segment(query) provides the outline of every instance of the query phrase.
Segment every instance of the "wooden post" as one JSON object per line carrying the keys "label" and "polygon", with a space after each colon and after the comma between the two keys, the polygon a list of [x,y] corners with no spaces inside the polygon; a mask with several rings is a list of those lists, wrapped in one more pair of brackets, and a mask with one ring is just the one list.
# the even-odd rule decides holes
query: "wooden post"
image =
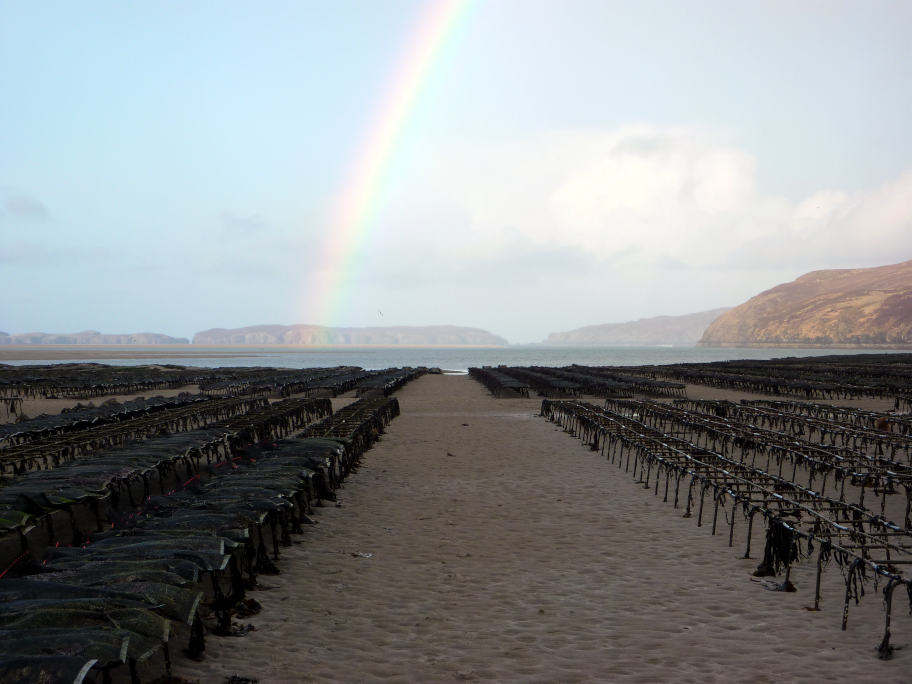
{"label": "wooden post", "polygon": [[819,611],[821,577],[822,573],[822,559],[825,546],[822,542],[818,555],[817,564],[816,583],[814,605],[813,611]]}
{"label": "wooden post", "polygon": [[878,657],[882,659],[888,659],[892,656],[893,647],[891,647],[889,642],[890,638],[891,610],[893,592],[902,582],[896,581],[892,576],[884,590],[885,604],[885,630],[883,639],[881,643],[878,647]]}
{"label": "wooden post", "polygon": [[720,495],[715,495],[715,503],[713,520],[712,529],[712,533],[713,537],[716,533],[716,530],[720,498]]}
{"label": "wooden post", "polygon": [[752,532],[753,519],[756,512],[753,508],[749,513],[748,518],[748,527],[746,547],[745,555],[742,557],[745,559],[750,559],[750,548]]}
{"label": "wooden post", "polygon": [[861,559],[856,559],[850,566],[849,570],[846,576],[846,590],[842,622],[841,630],[846,632],[851,594],[851,583],[858,566],[862,563]]}
{"label": "wooden post", "polygon": [[698,527],[702,527],[702,517],[703,507],[706,489],[707,487],[701,482],[701,496],[699,509],[698,514]]}

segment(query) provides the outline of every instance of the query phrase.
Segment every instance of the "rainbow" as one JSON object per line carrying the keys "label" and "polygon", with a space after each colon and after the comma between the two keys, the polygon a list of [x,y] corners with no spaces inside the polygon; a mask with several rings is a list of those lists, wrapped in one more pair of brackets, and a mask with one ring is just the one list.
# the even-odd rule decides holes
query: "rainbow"
{"label": "rainbow", "polygon": [[433,0],[420,18],[394,74],[391,86],[383,97],[341,194],[328,231],[329,239],[321,260],[315,263],[316,276],[307,288],[308,318],[322,325],[338,325],[340,317],[351,298],[354,282],[364,256],[361,249],[368,237],[383,204],[385,179],[432,78],[443,59],[462,33],[471,10],[478,0]]}

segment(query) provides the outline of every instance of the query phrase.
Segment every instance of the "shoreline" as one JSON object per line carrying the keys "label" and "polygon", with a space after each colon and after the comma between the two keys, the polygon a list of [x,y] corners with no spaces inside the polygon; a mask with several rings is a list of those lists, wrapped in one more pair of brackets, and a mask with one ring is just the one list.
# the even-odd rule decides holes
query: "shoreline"
{"label": "shoreline", "polygon": [[138,366],[158,364],[192,367],[217,367],[225,365],[286,368],[357,366],[372,370],[395,367],[423,366],[465,370],[472,366],[566,366],[574,364],[590,366],[648,366],[688,363],[704,363],[781,358],[801,358],[810,356],[875,355],[904,355],[901,350],[803,349],[784,350],[735,348],[593,347],[511,347],[386,345],[360,346],[237,345],[215,346],[179,345],[16,345],[0,345],[0,366],[53,365],[64,363],[95,363],[116,366]]}

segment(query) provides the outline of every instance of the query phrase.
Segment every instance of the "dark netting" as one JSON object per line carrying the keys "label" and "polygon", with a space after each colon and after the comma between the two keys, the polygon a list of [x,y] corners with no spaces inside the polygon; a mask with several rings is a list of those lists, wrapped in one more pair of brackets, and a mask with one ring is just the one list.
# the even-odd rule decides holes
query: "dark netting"
{"label": "dark netting", "polygon": [[[235,539],[203,530],[189,530],[178,532],[173,532],[165,530],[159,531],[151,531],[136,528],[125,530],[110,530],[98,533],[92,533],[88,540],[94,544],[102,540],[114,538],[144,538],[165,539],[179,537],[183,539],[192,538],[202,538],[213,539],[218,538],[225,542],[226,548],[230,548],[238,543]],[[246,529],[236,531],[242,536],[246,533]]]}
{"label": "dark netting", "polygon": [[362,382],[374,376],[377,373],[368,371],[355,372],[337,375],[330,377],[311,381],[306,384],[306,388],[311,391],[324,390],[328,390],[332,392],[334,396],[344,393],[353,389]]}
{"label": "dark netting", "polygon": [[251,475],[244,476],[244,482],[235,484],[227,482],[220,486],[213,486],[202,490],[201,494],[205,495],[211,492],[210,496],[206,496],[207,501],[224,500],[244,500],[267,499],[273,497],[292,497],[300,487],[300,482],[275,482],[268,474],[263,477],[261,482],[257,482],[258,478]]}
{"label": "dark netting", "polygon": [[65,548],[61,547],[53,550],[55,567],[67,567],[65,561],[83,562],[88,561],[132,561],[134,569],[141,567],[138,563],[152,560],[169,559],[173,558],[191,561],[198,569],[204,571],[223,570],[228,562],[225,555],[192,550],[178,550],[171,548],[157,549],[151,549],[141,554],[129,549],[118,550],[114,549],[96,552],[90,548]]}
{"label": "dark netting", "polygon": [[502,390],[506,389],[520,394],[523,396],[528,397],[529,386],[527,384],[489,367],[477,368],[479,367],[469,367],[468,374],[482,384],[497,397],[501,396]]}
{"label": "dark netting", "polygon": [[188,585],[191,581],[175,573],[145,569],[146,563],[134,570],[110,573],[103,568],[108,563],[91,563],[78,570],[54,572],[30,576],[30,580],[40,581],[50,583],[60,582],[85,587],[100,586],[115,583],[150,582],[180,587]]}
{"label": "dark netting", "polygon": [[103,612],[115,609],[128,609],[147,610],[151,608],[146,602],[129,599],[105,597],[88,597],[86,598],[45,599],[25,599],[0,603],[0,622],[16,619],[19,615],[47,611],[94,610]]}
{"label": "dark netting", "polygon": [[137,600],[134,596],[129,596],[121,592],[104,588],[89,588],[82,586],[60,583],[35,581],[30,577],[25,578],[11,579],[0,582],[0,610],[7,604],[18,601],[52,599],[59,600],[102,598]]}
{"label": "dark netting", "polygon": [[242,514],[253,513],[266,513],[270,511],[275,511],[292,506],[290,502],[274,499],[259,499],[242,501],[232,498],[214,498],[210,500],[212,505],[220,505],[226,511]]}
{"label": "dark netting", "polygon": [[[102,615],[93,614],[84,616],[78,620],[74,617],[67,617],[72,626],[68,628],[56,628],[51,625],[58,624],[52,620],[48,620],[46,615],[40,615],[30,620],[25,620],[4,625],[0,629],[1,633],[34,634],[38,635],[43,632],[67,632],[73,634],[73,643],[85,645],[87,649],[93,642],[90,632],[126,631],[130,636],[127,642],[127,658],[140,663],[147,659],[159,650],[164,642],[160,639],[151,638],[132,630],[121,627],[111,620],[107,619]],[[43,637],[35,636],[37,641]]]}
{"label": "dark netting", "polygon": [[69,583],[71,576],[83,577],[88,582],[102,581],[104,577],[141,571],[158,572],[165,572],[176,575],[189,582],[199,582],[199,566],[191,560],[180,558],[128,559],[94,560],[90,558],[71,557],[50,560],[41,568],[49,574],[37,575],[35,579],[46,579],[54,582],[58,572],[74,573],[66,576]]}
{"label": "dark netting", "polygon": [[175,537],[147,540],[139,538],[110,539],[83,547],[58,547],[48,550],[48,560],[52,561],[63,558],[109,559],[164,556],[190,559],[196,561],[197,557],[206,560],[201,569],[221,569],[223,564],[225,543],[221,539],[215,538],[194,537],[189,538]]}
{"label": "dark netting", "polygon": [[158,367],[144,366],[111,366],[103,364],[80,362],[42,365],[8,366],[0,367],[0,393],[14,393],[19,396],[34,397],[39,396],[84,398],[116,394],[132,394],[161,389],[177,389],[190,384],[197,384],[210,379],[213,374],[212,370],[171,365]]}
{"label": "dark netting", "polygon": [[106,552],[115,551],[141,555],[151,550],[169,549],[192,550],[224,555],[225,549],[225,542],[218,537],[188,536],[176,537],[113,537],[96,542],[84,548]]}
{"label": "dark netting", "polygon": [[0,680],[5,684],[82,684],[87,673],[95,664],[96,660],[72,656],[0,656]]}
{"label": "dark netting", "polygon": [[[58,510],[72,512],[79,505],[90,506],[100,526],[99,504],[107,500],[115,510],[123,496],[135,507],[130,485],[141,481],[146,491],[155,479],[163,489],[168,481],[180,489],[182,481],[177,472],[199,473],[202,459],[206,459],[206,467],[222,466],[233,447],[240,444],[272,439],[299,428],[312,420],[332,413],[329,399],[288,399],[271,405],[264,399],[218,399],[180,410],[195,411],[199,414],[167,429],[173,433],[178,427],[189,431],[176,434],[157,435],[150,439],[147,431],[139,428],[142,421],[130,421],[131,430],[139,430],[128,442],[122,433],[108,437],[85,433],[81,445],[66,444],[58,440],[45,448],[36,443],[14,448],[27,450],[16,456],[9,447],[0,453],[0,471],[7,463],[19,475],[0,489],[0,533],[16,531],[23,533],[41,517]],[[93,455],[86,453],[106,446],[112,447]],[[125,430],[126,423],[110,429]],[[26,473],[32,467],[46,468]]]}
{"label": "dark netting", "polygon": [[[214,377],[200,384],[200,390],[208,394],[236,395],[245,394],[260,394],[278,392],[283,396],[305,392],[310,389],[310,383],[322,379],[345,375],[360,371],[360,367],[339,367],[335,368],[321,368],[280,370],[272,368],[218,369],[220,377]],[[227,374],[230,378],[224,379]]]}
{"label": "dark netting", "polygon": [[[188,652],[199,655],[205,648],[203,618],[198,614],[203,574],[213,593],[207,605],[216,619],[215,634],[235,634],[231,621],[234,608],[244,602],[245,589],[255,586],[258,573],[279,573],[269,556],[278,559],[280,545],[290,545],[290,533],[299,533],[312,501],[334,497],[334,491],[399,410],[395,399],[361,399],[301,439],[278,439],[327,409],[329,401],[288,400],[202,430],[109,451],[90,461],[31,474],[0,494],[8,509],[39,516],[86,501],[106,500],[108,524],[87,535],[85,545],[51,547],[42,564],[29,564],[27,577],[0,584],[0,628],[10,632],[58,629],[80,632],[128,630],[127,653],[132,666],[164,646],[167,670],[169,618],[191,626]],[[78,637],[87,650],[106,667],[111,656],[89,634]],[[137,504],[128,487],[125,496],[119,488],[141,476],[146,490]],[[182,458],[190,476],[176,477],[175,463]],[[159,494],[149,492],[149,477],[160,478]],[[66,653],[90,653],[71,642]],[[59,643],[54,634],[47,634],[48,649]],[[210,477],[200,479],[204,468]]]}
{"label": "dark netting", "polygon": [[188,406],[212,400],[204,394],[195,395],[182,393],[175,397],[138,398],[121,404],[115,401],[107,402],[98,407],[77,405],[75,409],[65,410],[55,415],[43,415],[30,419],[0,426],[0,445],[17,445],[58,434],[67,434],[95,428],[109,424],[132,420],[152,414],[160,414],[164,411]]}
{"label": "dark netting", "polygon": [[23,511],[11,509],[4,510],[2,504],[0,504],[0,532],[14,531],[19,530],[24,534],[30,529],[30,525],[33,515]]}
{"label": "dark netting", "polygon": [[262,523],[265,518],[265,513],[250,512],[241,514],[201,511],[182,511],[170,517],[154,518],[137,521],[145,530],[199,530],[221,533],[225,531]]}
{"label": "dark netting", "polygon": [[33,609],[16,613],[0,614],[0,629],[10,631],[53,629],[61,628],[74,630],[92,628],[125,629],[143,638],[131,638],[128,648],[128,657],[142,662],[167,642],[169,634],[169,621],[149,610],[142,608],[108,608],[103,606],[95,608],[76,608],[66,609],[49,606],[45,609]]}
{"label": "dark netting", "polygon": [[423,375],[427,372],[424,368],[418,370],[407,368],[409,369],[389,369],[374,377],[363,381],[359,386],[357,391],[359,396],[371,390],[379,390],[383,392],[384,396],[388,396],[409,382]]}
{"label": "dark netting", "polygon": [[191,405],[173,408],[128,420],[95,426],[89,426],[84,430],[35,438],[25,443],[7,447],[0,452],[0,470],[21,475],[38,468],[54,466],[90,455],[100,449],[118,447],[130,451],[130,446],[153,438],[166,439],[187,431],[196,431],[206,425],[221,424],[242,413],[264,409],[272,417],[267,400],[250,398],[222,398],[201,400]]}
{"label": "dark netting", "polygon": [[101,628],[81,629],[60,629],[17,630],[0,630],[0,660],[5,656],[14,655],[73,656],[96,660],[99,667],[109,667],[125,662],[128,656],[128,647],[132,633],[126,630]]}
{"label": "dark netting", "polygon": [[191,625],[194,612],[203,596],[201,592],[149,581],[145,582],[139,581],[114,583],[110,582],[103,587],[90,587],[60,583],[35,581],[31,579],[17,579],[0,582],[0,611],[7,605],[29,600],[56,600],[62,605],[65,601],[74,600],[87,601],[100,598],[123,599],[145,603],[147,607],[156,607],[167,617]]}
{"label": "dark netting", "polygon": [[106,585],[109,589],[123,592],[129,595],[143,598],[149,603],[158,607],[164,616],[191,625],[197,608],[203,596],[202,592],[159,583],[134,581],[134,582],[113,583]]}
{"label": "dark netting", "polygon": [[[100,540],[116,537],[153,538],[163,539],[176,537],[185,539],[190,538],[203,538],[220,539],[224,544],[226,549],[231,549],[245,543],[249,540],[249,529],[244,528],[221,530],[217,533],[211,531],[190,529],[180,530],[154,529],[144,529],[137,527],[126,530],[110,530],[89,535],[89,541],[93,543]],[[150,496],[150,500],[155,498]]]}

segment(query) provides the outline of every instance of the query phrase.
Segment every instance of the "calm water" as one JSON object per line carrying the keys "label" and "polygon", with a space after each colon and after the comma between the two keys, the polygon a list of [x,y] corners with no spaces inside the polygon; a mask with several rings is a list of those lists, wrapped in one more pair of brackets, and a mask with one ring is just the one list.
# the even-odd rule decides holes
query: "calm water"
{"label": "calm water", "polygon": [[[121,365],[145,365],[159,363],[204,367],[233,366],[266,366],[295,368],[351,365],[371,369],[410,366],[425,366],[464,371],[471,366],[496,365],[502,364],[520,366],[536,365],[557,367],[575,363],[582,365],[634,365],[721,361],[736,359],[763,359],[864,353],[858,350],[794,349],[721,349],[678,347],[593,347],[577,348],[540,346],[493,348],[468,348],[452,347],[430,348],[368,347],[340,347],[287,350],[244,348],[235,351],[221,347],[199,347],[194,345],[187,348],[193,355],[187,357],[171,356],[176,350],[171,346],[168,358],[120,359],[92,359],[93,362]],[[10,365],[65,363],[65,360],[8,361]],[[207,352],[216,354],[241,353],[245,355],[230,358],[207,356]],[[136,347],[133,351],[152,352],[161,351],[153,347]]]}

